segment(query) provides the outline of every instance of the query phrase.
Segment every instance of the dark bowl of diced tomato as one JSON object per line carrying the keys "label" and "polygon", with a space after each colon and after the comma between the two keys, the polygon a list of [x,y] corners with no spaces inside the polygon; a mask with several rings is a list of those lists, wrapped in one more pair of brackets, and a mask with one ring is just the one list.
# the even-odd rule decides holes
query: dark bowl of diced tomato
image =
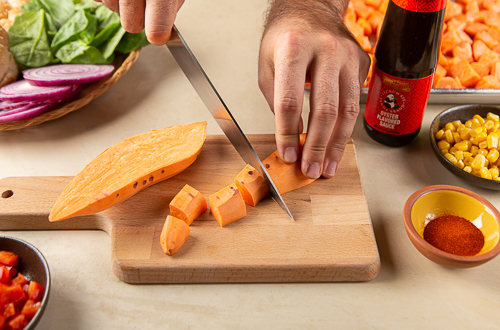
{"label": "dark bowl of diced tomato", "polygon": [[13,237],[0,236],[0,330],[31,330],[35,328],[42,316],[48,302],[50,289],[50,271],[46,260],[40,251],[30,243]]}

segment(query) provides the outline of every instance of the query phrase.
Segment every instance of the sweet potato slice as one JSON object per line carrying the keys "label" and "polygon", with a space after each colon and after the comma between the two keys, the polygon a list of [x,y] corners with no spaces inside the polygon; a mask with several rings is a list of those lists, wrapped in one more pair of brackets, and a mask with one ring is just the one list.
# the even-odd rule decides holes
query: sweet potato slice
{"label": "sweet potato slice", "polygon": [[253,167],[248,163],[243,170],[235,177],[235,185],[241,193],[244,201],[248,204],[252,206],[256,206],[258,202],[268,195],[268,191],[267,186],[265,180],[259,172]]}
{"label": "sweet potato slice", "polygon": [[228,224],[246,216],[246,206],[241,193],[235,185],[232,184],[225,187],[219,191],[209,196],[210,211],[214,216],[220,225],[222,227]]}
{"label": "sweet potato slice", "polygon": [[183,220],[189,225],[199,216],[207,209],[207,204],[206,200],[200,192],[194,188],[187,184],[186,184],[172,200],[169,205],[170,211],[170,215]]}
{"label": "sweet potato slice", "polygon": [[164,224],[160,237],[160,243],[163,251],[168,255],[172,255],[179,250],[179,248],[183,245],[190,233],[190,229],[186,222],[181,219],[168,215]]}
{"label": "sweet potato slice", "polygon": [[[262,162],[280,194],[282,194],[302,187],[315,181],[315,179],[311,179],[307,177],[302,173],[300,160],[294,163],[286,163],[281,160],[277,151],[276,151],[268,157]],[[301,134],[300,139],[300,146],[302,147],[305,141],[306,134]]]}
{"label": "sweet potato slice", "polygon": [[112,146],[96,157],[79,173],[74,177],[59,197],[53,207],[49,216],[49,221],[57,221],[66,219],[76,216],[94,214],[124,201],[141,190],[161,181],[169,178],[181,172],[195,161],[204,143],[206,135],[206,122],[200,122],[176,126],[137,135],[126,139]]}

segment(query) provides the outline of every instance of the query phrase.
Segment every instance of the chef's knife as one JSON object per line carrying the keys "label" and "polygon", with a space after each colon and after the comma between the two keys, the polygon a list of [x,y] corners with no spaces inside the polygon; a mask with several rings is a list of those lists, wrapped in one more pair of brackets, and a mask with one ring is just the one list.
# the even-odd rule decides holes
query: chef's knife
{"label": "chef's knife", "polygon": [[292,215],[259,158],[215,88],[176,27],[174,25],[171,37],[166,45],[176,61],[220,127],[245,162],[256,168],[265,179],[270,195],[293,220],[294,219]]}

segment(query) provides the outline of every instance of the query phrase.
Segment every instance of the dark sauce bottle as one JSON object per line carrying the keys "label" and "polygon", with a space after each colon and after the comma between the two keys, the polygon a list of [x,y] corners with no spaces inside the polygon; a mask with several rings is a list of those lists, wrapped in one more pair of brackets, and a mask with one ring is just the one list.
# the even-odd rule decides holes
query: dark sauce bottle
{"label": "dark sauce bottle", "polygon": [[431,88],[439,54],[441,32],[445,10],[446,0],[390,0],[387,9],[375,52],[374,61],[364,115],[364,126],[366,131],[371,138],[385,145],[397,147],[409,144],[419,133]]}

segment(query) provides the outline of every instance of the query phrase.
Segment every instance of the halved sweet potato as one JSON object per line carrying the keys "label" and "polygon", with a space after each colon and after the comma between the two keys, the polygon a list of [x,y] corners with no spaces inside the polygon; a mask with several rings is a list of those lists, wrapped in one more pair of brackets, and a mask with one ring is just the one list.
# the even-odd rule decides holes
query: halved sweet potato
{"label": "halved sweet potato", "polygon": [[163,180],[167,179],[181,172],[195,161],[204,143],[206,135],[206,121],[176,126],[137,135],[122,141],[110,147],[91,161],[81,172],[77,174],[63,191],[53,207],[49,216],[49,221],[57,221],[66,219],[76,216],[94,214],[124,201],[141,190]]}
{"label": "halved sweet potato", "polygon": [[172,200],[169,205],[170,211],[170,215],[183,220],[189,225],[199,216],[207,209],[207,204],[206,200],[200,192],[194,188],[187,184],[186,184]]}
{"label": "halved sweet potato", "polygon": [[167,255],[171,255],[178,251],[179,248],[183,245],[190,233],[190,229],[188,225],[181,219],[168,215],[164,224],[160,237],[160,242],[162,249]]}
{"label": "halved sweet potato", "polygon": [[259,172],[255,168],[248,164],[247,164],[243,170],[236,176],[235,180],[235,184],[241,193],[244,201],[248,204],[252,206],[256,206],[258,202],[268,195],[268,191],[267,186],[265,180]]}
{"label": "halved sweet potato", "polygon": [[241,193],[235,185],[232,184],[225,187],[219,191],[209,196],[210,211],[222,227],[243,217],[246,216],[246,206]]}

